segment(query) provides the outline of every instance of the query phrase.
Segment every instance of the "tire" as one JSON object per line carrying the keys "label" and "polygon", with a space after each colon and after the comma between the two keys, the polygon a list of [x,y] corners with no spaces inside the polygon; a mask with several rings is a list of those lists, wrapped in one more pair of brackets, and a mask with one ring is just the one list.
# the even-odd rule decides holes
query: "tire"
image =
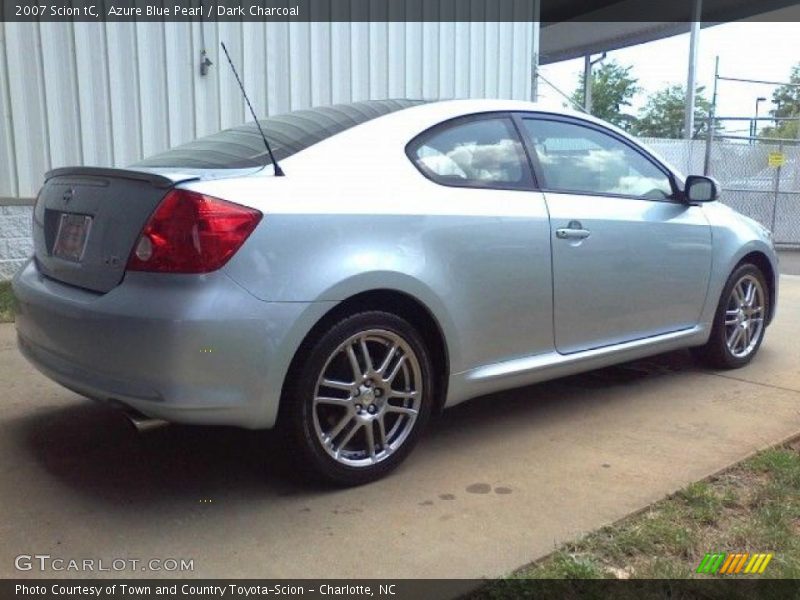
{"label": "tire", "polygon": [[[349,486],[364,484],[382,477],[398,466],[413,449],[430,417],[434,390],[431,363],[427,349],[420,335],[412,325],[398,316],[382,311],[365,311],[341,319],[309,345],[298,365],[290,374],[284,392],[281,423],[295,451],[294,461],[306,474],[336,485]],[[371,361],[365,360],[365,349]]]}
{"label": "tire", "polygon": [[[730,276],[723,290],[714,318],[711,335],[707,343],[703,346],[691,349],[702,362],[713,368],[722,369],[732,369],[744,366],[752,360],[762,343],[766,327],[766,319],[770,305],[769,289],[763,274],[758,267],[750,263],[745,263],[738,266]],[[754,289],[753,306],[747,306],[747,299],[740,296],[752,288]]]}

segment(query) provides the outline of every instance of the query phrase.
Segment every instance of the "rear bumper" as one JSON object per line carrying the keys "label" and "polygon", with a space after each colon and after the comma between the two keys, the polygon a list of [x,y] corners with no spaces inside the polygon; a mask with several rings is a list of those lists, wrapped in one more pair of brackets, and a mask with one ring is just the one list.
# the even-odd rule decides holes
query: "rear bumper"
{"label": "rear bumper", "polygon": [[13,286],[19,304],[16,322],[19,347],[26,358],[49,378],[78,393],[97,400],[121,402],[149,416],[179,423],[233,425],[254,429],[271,427],[275,420],[284,377],[297,346],[314,323],[330,308],[330,303],[275,303],[258,300],[221,272],[200,276],[129,273],[121,284],[106,294],[96,294],[56,282],[40,275],[33,260],[16,275]]}

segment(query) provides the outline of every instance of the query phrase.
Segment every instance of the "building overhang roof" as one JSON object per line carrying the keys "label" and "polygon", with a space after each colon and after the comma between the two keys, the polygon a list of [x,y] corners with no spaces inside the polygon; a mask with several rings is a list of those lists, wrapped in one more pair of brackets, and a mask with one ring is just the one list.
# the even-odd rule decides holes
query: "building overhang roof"
{"label": "building overhang roof", "polygon": [[[688,32],[690,28],[692,0],[663,1],[655,0],[601,0],[595,3],[591,10],[586,10],[586,3],[578,0],[559,0],[557,4],[548,4],[547,0],[542,0],[541,18],[542,22],[539,63],[547,64],[631,46]],[[780,21],[800,21],[800,4],[795,0],[702,0],[702,26],[706,27],[721,23],[746,19]]]}

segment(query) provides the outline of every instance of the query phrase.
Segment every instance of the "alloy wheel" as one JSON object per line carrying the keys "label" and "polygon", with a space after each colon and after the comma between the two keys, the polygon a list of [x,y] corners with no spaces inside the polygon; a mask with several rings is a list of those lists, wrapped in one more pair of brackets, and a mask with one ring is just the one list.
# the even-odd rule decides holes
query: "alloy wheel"
{"label": "alloy wheel", "polygon": [[757,278],[751,274],[745,274],[736,282],[731,291],[726,308],[725,317],[725,326],[726,344],[730,353],[737,358],[744,358],[750,355],[757,346],[763,331],[765,312],[765,295],[761,284]]}
{"label": "alloy wheel", "polygon": [[420,408],[423,392],[420,362],[410,345],[400,336],[391,331],[380,329],[369,329],[350,336],[331,353],[320,373],[315,386],[312,409],[314,430],[322,447],[338,463],[351,467],[367,467],[385,460],[401,447],[413,430]]}

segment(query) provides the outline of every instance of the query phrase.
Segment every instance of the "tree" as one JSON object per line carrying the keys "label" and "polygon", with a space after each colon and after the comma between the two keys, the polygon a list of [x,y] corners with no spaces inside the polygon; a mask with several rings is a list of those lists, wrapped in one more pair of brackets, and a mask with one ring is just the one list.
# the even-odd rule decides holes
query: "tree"
{"label": "tree", "polygon": [[[591,93],[592,101],[591,114],[625,129],[629,128],[634,119],[632,115],[622,113],[621,109],[625,106],[631,106],[631,100],[640,89],[637,84],[638,80],[630,74],[633,66],[623,66],[613,60],[602,63],[599,68],[593,69],[591,79]],[[577,105],[584,106],[584,73],[580,73],[578,86],[573,93],[571,99]]]}
{"label": "tree", "polygon": [[[772,101],[776,108],[769,112],[774,117],[800,117],[800,62],[792,67],[789,82],[796,85],[781,85],[773,91]],[[761,137],[797,139],[799,122],[796,120],[779,122],[776,126],[763,127],[760,132]]]}
{"label": "tree", "polygon": [[[641,110],[633,130],[636,135],[647,137],[655,137],[679,139],[683,137],[686,99],[686,91],[683,85],[671,85],[652,94],[645,105]],[[706,133],[708,128],[707,120],[710,109],[710,102],[702,95],[704,87],[699,85],[696,89],[693,138]]]}

